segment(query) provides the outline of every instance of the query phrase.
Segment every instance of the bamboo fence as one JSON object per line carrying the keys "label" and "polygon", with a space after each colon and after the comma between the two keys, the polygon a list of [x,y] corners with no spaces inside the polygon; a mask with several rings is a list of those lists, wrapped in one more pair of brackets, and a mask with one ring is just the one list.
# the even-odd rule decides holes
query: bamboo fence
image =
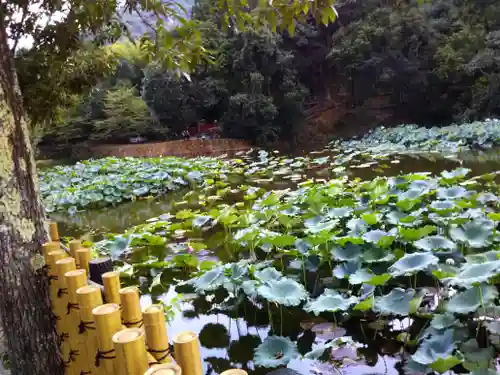
{"label": "bamboo fence", "polygon": [[[60,347],[67,375],[203,375],[203,371],[198,334],[190,331],[181,332],[173,338],[173,352],[168,340],[163,305],[154,305],[141,309],[138,288],[134,287],[120,288],[119,272],[107,272],[102,275],[103,284],[103,293],[100,286],[88,281],[89,265],[92,255],[91,250],[83,247],[80,240],[71,240],[67,251],[61,244],[56,223],[50,223],[49,230],[51,241],[42,246],[50,284],[50,295],[60,341]],[[237,369],[229,369],[220,375],[247,375],[245,371]]]}

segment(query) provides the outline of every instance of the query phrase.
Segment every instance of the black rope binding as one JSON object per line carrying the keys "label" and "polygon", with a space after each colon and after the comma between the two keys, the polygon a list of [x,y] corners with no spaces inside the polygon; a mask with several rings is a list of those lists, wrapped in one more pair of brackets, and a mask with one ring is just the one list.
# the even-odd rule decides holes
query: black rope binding
{"label": "black rope binding", "polygon": [[59,288],[57,293],[57,297],[60,298],[61,298],[63,294],[68,294],[67,289],[68,288]]}
{"label": "black rope binding", "polygon": [[65,367],[69,367],[70,363],[74,361],[76,361],[76,355],[79,355],[79,350],[71,350],[69,354],[69,356],[68,361],[63,362],[64,366]]}
{"label": "black rope binding", "polygon": [[60,345],[67,339],[69,339],[69,333],[63,333],[65,332],[61,333],[58,337],[58,344]]}
{"label": "black rope binding", "polygon": [[170,355],[172,354],[172,352],[170,346],[168,348],[161,350],[152,349],[148,349],[148,352],[152,354],[164,354],[164,355],[157,359],[156,358],[157,363],[161,363],[164,360]]}
{"label": "black rope binding", "polygon": [[67,308],[67,314],[68,316],[71,312],[71,308],[72,309],[78,310],[79,309],[79,305],[78,304],[70,303],[68,301]]}
{"label": "black rope binding", "polygon": [[127,322],[123,321],[123,326],[124,324],[127,328],[134,327],[141,328],[143,325],[143,319],[140,319],[140,320],[129,322]]}
{"label": "black rope binding", "polygon": [[81,334],[85,333],[86,330],[96,330],[96,327],[93,326],[94,322],[92,321],[85,321],[81,320],[79,326],[79,334]]}
{"label": "black rope binding", "polygon": [[101,358],[102,359],[115,359],[116,357],[115,355],[111,356],[107,356],[110,354],[115,352],[114,351],[116,350],[112,349],[108,351],[102,352],[98,349],[95,359],[95,365],[96,367],[100,367]]}

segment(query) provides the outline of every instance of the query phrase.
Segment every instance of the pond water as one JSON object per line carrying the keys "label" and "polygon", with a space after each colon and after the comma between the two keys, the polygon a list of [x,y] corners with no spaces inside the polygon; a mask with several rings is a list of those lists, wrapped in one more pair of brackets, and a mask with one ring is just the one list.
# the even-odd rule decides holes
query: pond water
{"label": "pond water", "polygon": [[[224,305],[227,295],[213,298],[187,294],[181,310],[169,324],[167,330],[170,338],[180,331],[191,330],[200,333],[201,351],[204,362],[204,369],[207,374],[219,373],[229,368],[240,367],[252,374],[265,374],[272,370],[253,366],[252,360],[254,350],[270,332],[289,337],[296,342],[301,355],[311,351],[314,345],[347,334],[356,342],[361,342],[365,345],[359,348],[347,346],[332,352],[328,363],[310,360],[292,360],[287,366],[304,374],[390,374],[403,373],[400,361],[404,354],[404,345],[398,338],[405,326],[404,322],[382,320],[371,321],[360,319],[351,319],[343,314],[337,318],[337,325],[294,308],[285,308],[283,312],[271,306],[271,327],[268,306],[259,306],[245,301],[235,309]],[[338,159],[338,165],[347,167],[345,171],[334,171],[345,173],[351,178],[370,179],[380,175],[389,176],[413,172],[429,172],[438,174],[442,171],[463,167],[470,168],[473,176],[500,170],[500,159],[496,150],[486,153],[468,153],[458,156],[445,156],[436,154],[418,155],[391,155],[379,157],[375,160],[366,160],[362,157],[351,160],[347,165]],[[122,204],[116,207],[83,212],[70,216],[63,214],[52,214],[53,219],[60,223],[60,235],[76,237],[91,233],[94,239],[100,239],[104,233],[120,233],[130,227],[144,223],[150,218],[157,217],[176,208],[186,191],[180,191],[166,197],[139,200]],[[272,189],[296,188],[298,182],[308,178],[328,179],[334,175],[330,164],[316,166],[292,175],[288,174],[269,176],[274,178],[253,181],[252,185]],[[140,284],[143,295],[140,302],[146,305],[160,301],[167,305],[176,294],[173,288],[150,290],[151,281],[149,271],[124,282]],[[183,275],[167,275],[161,279],[164,285],[170,285],[183,279]],[[213,259],[221,255],[217,252],[206,251],[199,254],[200,259]],[[330,152],[319,152],[314,156],[334,159],[343,157]],[[236,193],[225,198],[227,203],[238,201],[241,197]],[[412,322],[411,330],[422,329],[424,323]]]}

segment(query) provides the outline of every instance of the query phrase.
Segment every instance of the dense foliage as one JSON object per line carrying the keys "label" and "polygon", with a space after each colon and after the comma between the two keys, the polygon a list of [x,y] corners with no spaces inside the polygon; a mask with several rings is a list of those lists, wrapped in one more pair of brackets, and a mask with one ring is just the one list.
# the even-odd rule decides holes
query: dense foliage
{"label": "dense foliage", "polygon": [[[310,359],[326,358],[322,354],[347,346],[356,347],[349,330],[340,338],[329,339],[305,351],[284,332],[295,329],[283,324],[283,316],[298,310],[335,322],[337,327],[350,327],[363,324],[381,340],[385,340],[385,330],[393,319],[410,317],[409,324],[397,332],[392,344],[405,349],[401,365],[408,371],[426,372],[431,369],[442,373],[459,365],[470,371],[489,368],[494,358],[494,347],[498,342],[498,327],[492,319],[497,314],[498,250],[498,187],[492,174],[467,179],[468,170],[462,168],[436,176],[410,174],[361,182],[340,178],[321,184],[307,184],[296,190],[269,191],[242,186],[243,200],[230,204],[207,198],[211,194],[220,195],[215,187],[207,186],[199,192],[186,195],[185,200],[170,212],[119,235],[114,235],[96,245],[101,251],[112,254],[131,280],[146,278],[153,295],[174,279],[185,278],[194,273],[195,277],[178,289],[197,293],[203,301],[221,301],[215,311],[231,315],[248,304],[268,313],[271,335],[254,343],[254,364],[264,367],[275,367],[286,364],[301,354]],[[207,248],[218,255],[221,263],[197,259],[196,253]],[[357,338],[360,344],[372,342],[365,333]],[[481,321],[470,319],[481,316]]]}

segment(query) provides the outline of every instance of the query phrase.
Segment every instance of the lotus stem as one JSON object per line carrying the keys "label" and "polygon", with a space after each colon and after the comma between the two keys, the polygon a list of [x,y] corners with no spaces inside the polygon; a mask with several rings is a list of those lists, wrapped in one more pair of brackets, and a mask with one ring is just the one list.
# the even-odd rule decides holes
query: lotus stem
{"label": "lotus stem", "polygon": [[280,311],[280,335],[283,336],[283,309],[281,305],[279,305]]}
{"label": "lotus stem", "polygon": [[271,306],[269,302],[267,302],[268,312],[269,322],[271,327],[271,331],[274,332],[273,318],[272,317]]}

